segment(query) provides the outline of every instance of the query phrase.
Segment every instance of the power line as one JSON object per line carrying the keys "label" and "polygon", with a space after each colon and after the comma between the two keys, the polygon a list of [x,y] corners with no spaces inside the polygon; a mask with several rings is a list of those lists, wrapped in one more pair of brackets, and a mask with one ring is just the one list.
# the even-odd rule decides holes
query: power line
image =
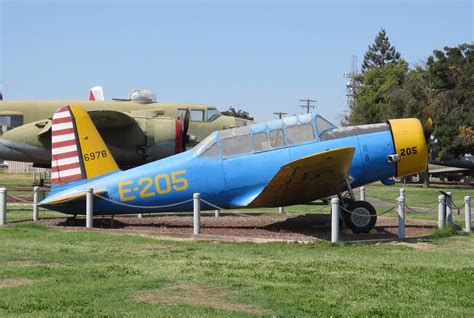
{"label": "power line", "polygon": [[308,98],[309,99],[301,99],[298,101],[302,102],[306,102],[306,105],[300,105],[301,108],[306,108],[306,112],[309,113],[310,113],[310,108],[315,109],[316,106],[315,105],[311,105],[311,103],[315,103],[318,101],[316,100],[312,100]]}
{"label": "power line", "polygon": [[283,118],[281,117],[288,114],[284,112],[275,112],[272,114],[279,116],[279,119]]}

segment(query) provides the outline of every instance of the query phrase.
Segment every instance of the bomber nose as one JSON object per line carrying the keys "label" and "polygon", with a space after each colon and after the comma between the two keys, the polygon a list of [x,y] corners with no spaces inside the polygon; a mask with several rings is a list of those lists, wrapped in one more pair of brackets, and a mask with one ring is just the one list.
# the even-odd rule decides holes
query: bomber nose
{"label": "bomber nose", "polygon": [[396,163],[397,171],[396,176],[399,177],[420,173],[426,169],[428,162],[428,158],[427,147],[425,139],[423,127],[420,121],[414,118],[409,118],[405,119],[396,119],[388,121],[392,133],[392,137],[394,145],[394,155],[398,155],[399,159]]}

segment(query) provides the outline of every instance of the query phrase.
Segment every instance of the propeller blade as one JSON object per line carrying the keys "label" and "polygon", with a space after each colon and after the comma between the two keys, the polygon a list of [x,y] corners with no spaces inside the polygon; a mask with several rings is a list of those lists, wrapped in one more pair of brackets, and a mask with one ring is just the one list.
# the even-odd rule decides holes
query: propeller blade
{"label": "propeller blade", "polygon": [[183,122],[183,135],[187,135],[187,133],[189,126],[190,116],[190,112],[189,108],[187,108],[185,114]]}
{"label": "propeller blade", "polygon": [[183,121],[183,125],[182,142],[182,148],[184,152],[186,149],[186,143],[188,140],[188,136],[187,134],[189,126],[190,116],[190,112],[189,108],[187,108],[185,114]]}
{"label": "propeller blade", "polygon": [[431,118],[427,118],[423,124],[423,129],[426,142],[427,141],[429,140],[431,133],[432,135],[433,129],[433,122]]}

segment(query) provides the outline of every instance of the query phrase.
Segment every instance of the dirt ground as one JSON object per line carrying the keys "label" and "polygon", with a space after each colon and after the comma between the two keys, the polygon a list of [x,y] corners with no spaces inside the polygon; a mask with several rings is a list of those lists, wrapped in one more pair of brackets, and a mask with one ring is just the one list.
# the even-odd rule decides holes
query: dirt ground
{"label": "dirt ground", "polygon": [[[324,214],[292,215],[267,214],[249,215],[222,214],[219,218],[212,216],[201,216],[201,234],[209,239],[223,237],[299,241],[307,242],[317,240],[331,240],[331,232],[330,215]],[[98,229],[111,230],[116,232],[183,237],[192,237],[193,229],[193,215],[146,215],[142,218],[134,216],[115,216],[112,223],[110,217],[103,218],[99,216],[94,219],[94,227]],[[353,234],[348,228],[341,231],[341,241],[388,240],[396,240],[398,235],[397,219],[379,217],[375,229],[368,234]],[[406,224],[406,237],[411,238],[429,235],[436,225],[433,221],[409,220]],[[81,218],[74,220],[65,218],[41,219],[42,224],[73,230],[85,227],[85,219]]]}

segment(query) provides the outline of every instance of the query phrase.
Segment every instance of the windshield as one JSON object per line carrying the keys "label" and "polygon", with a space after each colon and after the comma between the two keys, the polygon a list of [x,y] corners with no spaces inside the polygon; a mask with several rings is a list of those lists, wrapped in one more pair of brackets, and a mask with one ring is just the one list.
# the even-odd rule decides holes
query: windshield
{"label": "windshield", "polygon": [[[217,156],[218,154],[217,144],[214,135],[211,134],[194,147],[193,150],[200,156]],[[206,152],[210,149],[209,153]]]}
{"label": "windshield", "polygon": [[215,108],[208,108],[207,115],[207,121],[212,121],[221,116],[221,113]]}

